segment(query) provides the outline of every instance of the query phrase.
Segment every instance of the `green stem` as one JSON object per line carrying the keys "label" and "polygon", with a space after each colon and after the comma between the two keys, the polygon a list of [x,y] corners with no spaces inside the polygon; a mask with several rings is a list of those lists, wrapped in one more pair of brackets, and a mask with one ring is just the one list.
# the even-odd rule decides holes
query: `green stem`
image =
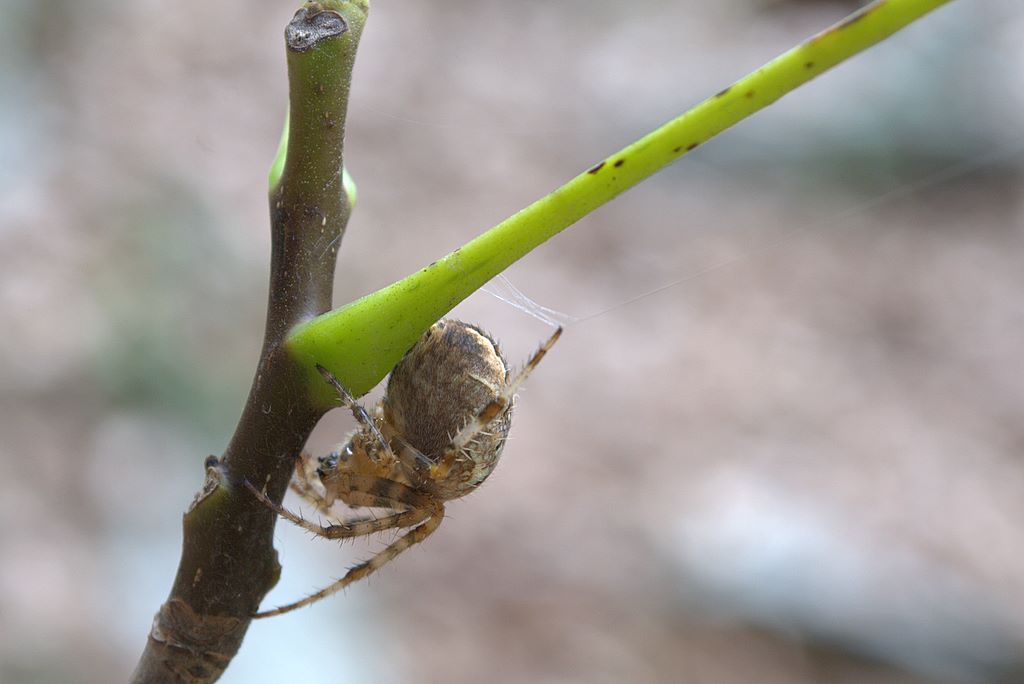
{"label": "green stem", "polygon": [[519,258],[591,212],[711,138],[827,70],[880,41],[950,0],[878,0],[787,52],[608,158],[453,252],[417,272],[385,288],[303,324],[290,333],[287,344],[319,401],[328,404],[332,398],[314,367],[315,362],[328,367],[358,396],[377,384],[432,323]]}

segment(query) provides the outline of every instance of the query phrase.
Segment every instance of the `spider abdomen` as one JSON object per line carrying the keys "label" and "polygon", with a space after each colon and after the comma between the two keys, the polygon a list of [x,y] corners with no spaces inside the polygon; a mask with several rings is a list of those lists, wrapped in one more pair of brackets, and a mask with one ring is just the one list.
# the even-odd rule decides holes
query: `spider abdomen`
{"label": "spider abdomen", "polygon": [[[452,442],[452,438],[477,416],[478,412],[500,395],[507,381],[508,367],[494,340],[477,327],[456,320],[442,320],[432,326],[396,366],[389,379],[383,405],[385,423],[407,443],[435,462]],[[511,409],[510,403],[494,417],[492,421],[464,447],[464,457],[453,472],[454,479],[472,487],[480,482],[494,469],[510,427]]]}

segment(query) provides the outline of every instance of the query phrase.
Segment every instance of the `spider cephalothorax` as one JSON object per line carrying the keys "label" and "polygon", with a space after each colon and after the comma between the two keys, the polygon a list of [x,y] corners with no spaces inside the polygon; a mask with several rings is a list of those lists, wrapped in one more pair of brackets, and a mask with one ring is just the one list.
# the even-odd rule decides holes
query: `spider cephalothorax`
{"label": "spider cephalothorax", "polygon": [[366,576],[436,530],[444,516],[444,502],[467,495],[495,469],[510,427],[513,397],[518,388],[562,333],[560,327],[517,374],[511,373],[494,340],[476,326],[447,319],[434,324],[393,369],[383,398],[370,416],[339,381],[323,367],[319,368],[361,425],[342,447],[319,459],[314,478],[312,458],[302,455],[291,487],[324,511],[340,500],[349,506],[389,509],[388,515],[353,518],[323,528],[271,502],[262,492],[248,485],[263,502],[292,522],[322,537],[338,539],[367,535],[387,529],[411,528],[377,555],[353,567],[342,579],[305,599],[255,615],[263,617],[285,613],[323,598]]}

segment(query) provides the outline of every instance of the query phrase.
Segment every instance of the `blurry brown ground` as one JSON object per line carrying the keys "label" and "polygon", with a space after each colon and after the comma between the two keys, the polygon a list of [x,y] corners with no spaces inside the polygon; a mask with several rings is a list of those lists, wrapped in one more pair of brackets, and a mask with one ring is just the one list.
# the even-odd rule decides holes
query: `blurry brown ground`
{"label": "blurry brown ground", "polygon": [[[224,681],[883,683],[1024,681],[1014,670],[1024,658],[1024,372],[1024,201],[1020,79],[1024,14],[1013,0],[959,1],[874,51],[803,89],[582,222],[511,269],[510,280],[541,304],[578,318],[523,392],[504,461],[481,492],[453,505],[439,534],[344,596],[254,627]],[[5,0],[0,34],[0,512],[0,682],[116,682],[127,678],[176,569],[182,511],[201,481],[203,457],[222,451],[245,395],[261,337],[268,248],[265,172],[275,148],[286,97],[281,32],[295,7],[272,0],[151,2]],[[348,301],[421,267],[617,148],[843,15],[850,5],[741,1],[392,2],[376,0],[357,64],[346,156],[361,196],[341,254],[336,301]],[[383,541],[336,548],[281,525],[277,536],[285,575],[267,605],[290,600],[328,582]],[[549,332],[544,325],[489,296],[477,295],[456,312],[494,331],[518,362]],[[350,427],[345,416],[331,415],[313,439],[324,450]]]}

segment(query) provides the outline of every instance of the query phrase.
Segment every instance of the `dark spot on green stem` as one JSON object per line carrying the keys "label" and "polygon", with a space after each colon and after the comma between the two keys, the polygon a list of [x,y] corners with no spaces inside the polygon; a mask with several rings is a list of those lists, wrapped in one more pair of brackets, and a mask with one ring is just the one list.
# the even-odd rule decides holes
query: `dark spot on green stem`
{"label": "dark spot on green stem", "polygon": [[729,93],[732,88],[732,86],[731,85],[716,93],[715,98],[720,98]]}
{"label": "dark spot on green stem", "polygon": [[620,167],[625,163],[625,159],[620,159],[616,161],[615,161],[613,165],[616,169]]}
{"label": "dark spot on green stem", "polygon": [[691,151],[697,147],[698,147],[699,143],[695,142],[688,145],[686,149],[687,151]]}
{"label": "dark spot on green stem", "polygon": [[815,64],[813,61],[807,61],[804,65],[805,68],[809,70],[810,69],[814,68]]}
{"label": "dark spot on green stem", "polygon": [[673,153],[678,153],[682,151],[682,146],[677,146],[673,148]]}
{"label": "dark spot on green stem", "polygon": [[604,160],[588,170],[587,174],[596,174],[604,167],[605,163]]}
{"label": "dark spot on green stem", "polygon": [[755,93],[755,91],[753,90],[749,90],[745,93],[745,97],[749,99],[754,97]]}

